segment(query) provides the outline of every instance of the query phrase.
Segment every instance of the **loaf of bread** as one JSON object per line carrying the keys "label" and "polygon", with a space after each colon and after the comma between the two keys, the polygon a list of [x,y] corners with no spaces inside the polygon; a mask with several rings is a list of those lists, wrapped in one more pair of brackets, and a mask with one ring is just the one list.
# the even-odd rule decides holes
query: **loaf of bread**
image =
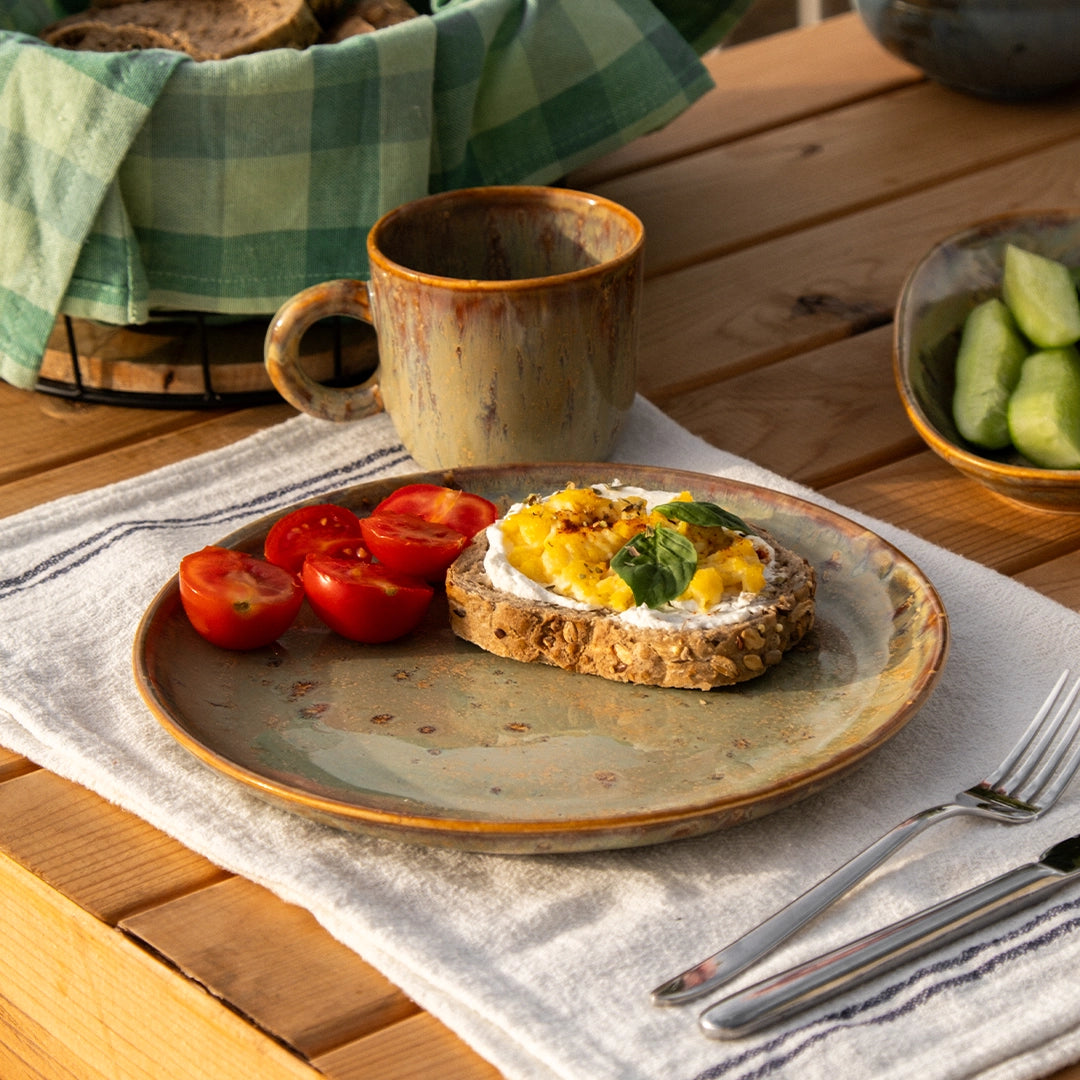
{"label": "loaf of bread", "polygon": [[304,48],[316,42],[322,30],[305,0],[134,0],[128,3],[92,8],[54,23],[40,34],[44,41],[60,47],[122,52],[131,47],[146,48],[147,44],[128,44],[152,39],[154,35],[173,44],[156,46],[184,52],[198,60],[218,60],[280,47]]}
{"label": "loaf of bread", "polygon": [[526,662],[542,662],[574,672],[591,674],[615,681],[704,690],[751,680],[781,662],[783,655],[805,636],[813,625],[816,581],[812,565],[759,529],[754,530],[773,550],[768,583],[744,616],[718,625],[697,626],[690,622],[662,627],[634,625],[603,609],[581,609],[519,597],[494,587],[483,565],[489,544],[481,533],[449,569],[446,581],[451,627],[458,636],[498,656]]}
{"label": "loaf of bread", "polygon": [[328,2],[323,0],[323,10],[316,10],[316,14],[325,31],[320,40],[324,43],[336,43],[358,34],[368,33],[414,19],[418,13],[404,0],[339,0]]}
{"label": "loaf of bread", "polygon": [[98,0],[85,11],[55,22],[40,33],[43,40],[56,47],[86,51],[115,52],[159,47],[185,53],[196,60],[219,60],[277,48],[303,49],[315,43],[335,43],[359,33],[366,33],[417,17],[417,12],[404,0],[268,0]]}
{"label": "loaf of bread", "polygon": [[172,35],[148,26],[130,25],[115,26],[101,20],[88,18],[79,18],[69,23],[56,25],[50,29],[45,39],[51,46],[73,50],[104,52],[122,52],[156,48],[184,52],[188,50],[184,41]]}

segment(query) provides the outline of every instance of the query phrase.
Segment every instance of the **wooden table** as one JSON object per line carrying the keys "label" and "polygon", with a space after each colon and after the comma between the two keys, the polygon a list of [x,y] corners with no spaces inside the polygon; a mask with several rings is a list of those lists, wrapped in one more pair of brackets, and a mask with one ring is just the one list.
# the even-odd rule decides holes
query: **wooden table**
{"label": "wooden table", "polygon": [[[640,389],[671,416],[709,441],[1028,583],[1080,611],[1080,517],[1042,515],[1008,505],[942,463],[914,436],[897,400],[890,367],[890,317],[904,273],[934,240],[977,218],[1014,208],[1080,205],[1080,96],[1026,105],[994,105],[946,91],[888,56],[867,36],[855,15],[714,53],[708,60],[718,88],[670,126],[575,174],[571,183],[616,198],[642,215],[649,235]],[[361,1080],[484,1080],[496,1070],[300,911],[241,878],[229,875],[142,822],[20,757],[0,750],[0,1076],[99,1080],[237,1077]],[[5,515],[229,443],[292,414],[286,405],[212,412],[149,411],[74,403],[1,385],[0,390],[0,514]],[[1080,1067],[1059,1075],[1080,1080]]]}

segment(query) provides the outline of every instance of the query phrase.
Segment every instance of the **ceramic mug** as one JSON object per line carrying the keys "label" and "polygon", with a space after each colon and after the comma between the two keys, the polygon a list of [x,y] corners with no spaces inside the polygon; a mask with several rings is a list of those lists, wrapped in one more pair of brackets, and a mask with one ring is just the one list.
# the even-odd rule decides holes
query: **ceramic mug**
{"label": "ceramic mug", "polygon": [[[425,468],[567,460],[604,460],[635,394],[644,237],[643,224],[624,207],[595,195],[549,187],[507,186],[456,190],[421,198],[383,215],[370,230],[367,243],[370,269],[368,281],[344,279],[312,286],[285,302],[266,331],[265,360],[270,379],[284,398],[302,411],[330,420],[351,420],[386,409],[409,453]],[[377,334],[379,360],[374,375],[358,386],[342,389],[319,385],[304,372],[299,360],[299,343],[308,326],[333,314],[371,322]]]}

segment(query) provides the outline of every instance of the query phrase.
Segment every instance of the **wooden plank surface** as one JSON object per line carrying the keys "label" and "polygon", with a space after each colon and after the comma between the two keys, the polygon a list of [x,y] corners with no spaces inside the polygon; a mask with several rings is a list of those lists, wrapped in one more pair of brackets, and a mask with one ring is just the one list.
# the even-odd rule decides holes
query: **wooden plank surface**
{"label": "wooden plank surface", "polygon": [[[621,200],[641,214],[650,233],[640,388],[680,422],[709,441],[820,490],[841,502],[993,566],[1080,611],[1080,520],[1016,508],[964,478],[927,451],[907,423],[892,384],[890,319],[902,278],[931,242],[969,221],[1018,206],[1080,205],[1080,98],[998,107],[944,91],[879,49],[853,15],[708,56],[718,89],[674,123],[568,178]],[[97,1080],[205,1077],[329,1077],[333,1080],[493,1080],[498,1072],[299,909],[203,860],[152,827],[8,751],[0,753],[0,1076]],[[295,414],[289,406],[215,412],[128,410],[73,403],[0,387],[0,516],[220,447]],[[1078,1066],[1054,1080],[1080,1080]]]}
{"label": "wooden plank surface", "polygon": [[[756,368],[890,320],[903,279],[932,244],[972,222],[1026,205],[1039,207],[1080,205],[1080,174],[1074,164],[1080,157],[1080,138],[866,210],[862,210],[654,279],[646,291],[643,304],[641,389],[665,409],[678,394],[697,390],[724,376]],[[693,192],[687,188],[680,199],[694,206]]]}
{"label": "wooden plank surface", "polygon": [[353,952],[331,939],[306,910],[281,902],[256,884],[234,877],[125,918],[119,925],[278,1038],[313,1059],[420,1011],[402,992]]}
{"label": "wooden plank surface", "polygon": [[382,1029],[361,1040],[315,1059],[314,1064],[335,1080],[498,1080],[500,1073],[466,1048],[456,1036],[430,1014],[421,1013]]}
{"label": "wooden plank surface", "polygon": [[1080,542],[1080,516],[1052,514],[1023,508],[992,493],[980,485],[957,475],[953,468],[928,451],[825,488],[823,492],[841,503],[905,528],[936,544],[1011,576],[1074,551]]}
{"label": "wooden plank surface", "polygon": [[0,782],[35,770],[37,766],[21,755],[0,747]]}
{"label": "wooden plank surface", "polygon": [[[923,83],[757,135],[595,185],[603,194],[637,212],[646,228],[646,273],[654,276],[857,210],[895,200],[1003,161],[1012,161],[1080,136],[1080,95],[1039,104],[1037,125],[1032,123],[1032,106],[996,104],[954,93],[932,83]],[[673,202],[693,209],[684,215],[671,215]],[[986,135],[973,144],[964,135],[978,129]],[[763,201],[761,191],[773,190],[777,197]]]}
{"label": "wooden plank surface", "polygon": [[1052,560],[1034,565],[1017,573],[1016,578],[1045,595],[1052,596],[1067,607],[1080,611],[1080,552],[1072,551]]}
{"label": "wooden plank surface", "polygon": [[778,473],[812,487],[822,487],[925,449],[906,416],[892,378],[892,326],[886,326],[815,349],[809,349],[765,367],[739,373],[711,384],[708,393],[677,394],[664,404],[668,415],[715,446],[732,451]]}
{"label": "wooden plank surface", "polygon": [[176,841],[166,837],[143,820],[104,801],[82,787],[40,768],[0,784],[0,821],[5,822],[0,838],[0,849],[103,922],[114,925],[128,912],[162,902],[172,896],[200,889],[225,877],[223,872]]}
{"label": "wooden plank surface", "polygon": [[257,1077],[261,1080],[314,1080],[318,1072],[194,982],[179,978],[173,970],[120,932],[104,924],[12,858],[0,854],[0,1041],[5,1080],[17,1077],[63,1077],[67,1080],[190,1080]]}
{"label": "wooden plank surface", "polygon": [[[26,438],[45,440],[48,454],[60,463],[0,485],[0,503],[6,516],[53,499],[100,487],[105,476],[112,482],[124,480],[204,452],[221,448],[297,413],[285,403],[244,410],[184,414],[185,423],[175,430],[169,424],[169,413],[152,409],[138,440],[118,447],[95,445],[94,433],[109,426],[124,409],[64,402],[64,406],[80,419],[37,433],[36,421],[26,425]],[[15,413],[26,394],[0,382],[0,425],[6,408]],[[88,428],[91,436],[83,442]],[[20,429],[18,439],[25,437]]]}
{"label": "wooden plank surface", "polygon": [[588,187],[608,179],[752,135],[921,80],[921,73],[884,51],[863,29],[857,15],[845,14],[797,31],[777,33],[758,41],[712,51],[704,59],[716,87],[672,123],[581,169],[571,177],[573,184]]}
{"label": "wooden plank surface", "polygon": [[6,393],[0,396],[0,429],[5,432],[5,453],[0,459],[0,484],[27,477],[36,478],[48,470],[116,449],[136,444],[153,435],[172,432],[205,422],[207,414],[195,411],[180,412],[146,409],[105,409],[42,394],[34,394],[28,404],[26,394],[3,384]]}

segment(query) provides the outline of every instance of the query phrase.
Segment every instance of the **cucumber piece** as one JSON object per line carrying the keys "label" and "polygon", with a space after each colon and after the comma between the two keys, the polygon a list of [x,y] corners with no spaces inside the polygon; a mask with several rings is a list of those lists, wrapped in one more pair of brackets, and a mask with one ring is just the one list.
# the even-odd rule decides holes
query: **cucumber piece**
{"label": "cucumber piece", "polygon": [[1021,330],[1035,346],[1042,349],[1068,346],[1080,340],[1080,299],[1069,268],[1059,262],[1009,244],[1005,248],[1003,280],[1003,297]]}
{"label": "cucumber piece", "polygon": [[1020,377],[1021,366],[1029,350],[1005,304],[995,297],[981,303],[972,310],[965,321],[956,363],[953,402],[953,418],[959,432],[969,442],[986,449],[1002,449],[1011,443],[1007,415],[1008,401]]}
{"label": "cucumber piece", "polygon": [[1020,379],[1009,401],[1008,422],[1012,441],[1017,450],[1036,465],[1048,468],[1063,469],[1080,469],[1080,355],[1074,347],[1033,352],[1022,364]]}

